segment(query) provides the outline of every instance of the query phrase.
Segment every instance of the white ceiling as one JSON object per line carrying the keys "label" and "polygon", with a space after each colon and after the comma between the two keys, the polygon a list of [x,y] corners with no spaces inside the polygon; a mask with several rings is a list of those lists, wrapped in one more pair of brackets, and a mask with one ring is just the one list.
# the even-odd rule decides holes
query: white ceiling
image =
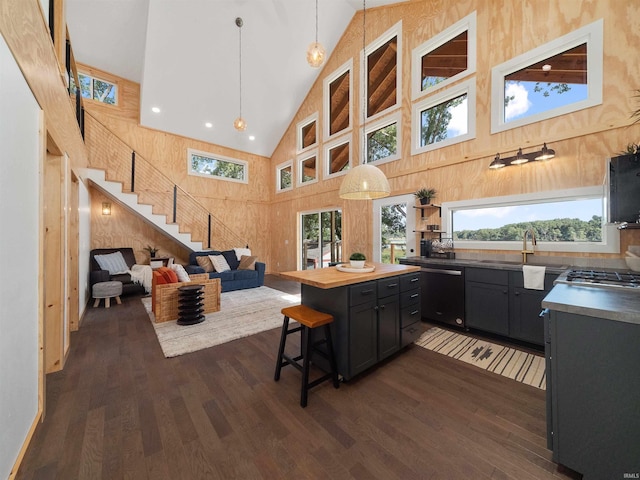
{"label": "white ceiling", "polygon": [[[315,0],[66,0],[66,15],[75,57],[77,61],[141,84],[140,123],[145,126],[264,156],[271,155],[320,71],[309,66],[306,61],[306,49],[315,39]],[[362,0],[318,0],[318,39],[330,55],[356,11],[362,9]],[[248,125],[247,131],[237,132],[232,125],[239,112],[239,32],[235,22],[236,17],[243,18],[242,37],[242,114]],[[407,0],[367,0],[366,8],[401,2]],[[151,112],[154,105],[161,109],[159,115]],[[205,128],[205,122],[212,122],[213,128]]]}

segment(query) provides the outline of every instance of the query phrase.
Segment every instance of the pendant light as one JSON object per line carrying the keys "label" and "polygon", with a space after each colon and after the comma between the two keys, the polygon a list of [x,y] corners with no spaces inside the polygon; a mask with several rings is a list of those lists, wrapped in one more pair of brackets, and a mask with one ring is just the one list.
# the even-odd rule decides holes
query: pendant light
{"label": "pendant light", "polygon": [[316,0],[315,5],[316,8],[315,13],[316,29],[315,42],[311,43],[308,48],[306,56],[307,61],[311,67],[317,68],[321,66],[324,62],[325,57],[326,53],[324,48],[318,41],[318,0]]}
{"label": "pendant light", "polygon": [[239,131],[244,131],[247,127],[246,121],[242,117],[242,38],[241,29],[243,25],[243,21],[241,17],[237,17],[235,20],[235,23],[239,30],[239,116],[235,119],[234,124],[234,128]]}
{"label": "pendant light", "polygon": [[377,167],[367,163],[367,142],[365,125],[366,123],[366,97],[364,85],[367,83],[367,75],[365,67],[366,61],[366,0],[363,0],[363,59],[361,68],[363,77],[363,97],[362,110],[363,114],[362,129],[362,163],[354,168],[349,170],[342,182],[339,192],[340,198],[351,200],[369,200],[383,198],[390,195],[390,186],[386,177],[382,171]]}

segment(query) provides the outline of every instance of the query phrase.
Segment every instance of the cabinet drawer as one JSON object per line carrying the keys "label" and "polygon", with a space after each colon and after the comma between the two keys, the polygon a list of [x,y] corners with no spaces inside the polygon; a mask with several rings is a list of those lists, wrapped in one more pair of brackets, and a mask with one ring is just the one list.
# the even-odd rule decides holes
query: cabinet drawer
{"label": "cabinet drawer", "polygon": [[377,299],[377,285],[375,281],[371,281],[355,285],[350,287],[349,299],[351,306],[359,305],[368,301],[375,300]]}
{"label": "cabinet drawer", "polygon": [[408,306],[401,309],[401,327],[403,328],[413,324],[421,320],[421,312],[420,303],[414,305]]}
{"label": "cabinet drawer", "polygon": [[419,323],[415,323],[411,325],[403,328],[401,328],[401,347],[404,347],[416,341],[419,337],[422,331],[421,325]]}
{"label": "cabinet drawer", "polygon": [[481,268],[466,268],[466,281],[502,285],[508,285],[509,277],[509,272],[506,270],[500,270]]}
{"label": "cabinet drawer", "polygon": [[416,273],[407,274],[400,276],[400,291],[403,292],[414,289],[419,288],[421,275],[420,272],[414,272]]}
{"label": "cabinet drawer", "polygon": [[411,305],[418,304],[420,303],[420,289],[419,288],[405,292],[401,292],[400,297],[400,304],[401,308]]}
{"label": "cabinet drawer", "polygon": [[383,298],[392,295],[398,294],[400,290],[400,278],[397,276],[394,277],[378,280],[378,298]]}

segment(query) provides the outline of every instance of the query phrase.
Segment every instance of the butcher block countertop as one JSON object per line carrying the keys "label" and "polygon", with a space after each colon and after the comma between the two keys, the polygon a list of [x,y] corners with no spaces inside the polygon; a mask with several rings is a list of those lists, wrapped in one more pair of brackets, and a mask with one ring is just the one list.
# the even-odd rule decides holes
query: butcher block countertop
{"label": "butcher block countertop", "polygon": [[[391,264],[387,264],[372,262],[367,262],[365,266],[368,267],[375,266],[375,271],[367,273],[353,273],[340,271],[335,267],[285,272],[279,273],[285,279],[297,281],[303,284],[312,286],[323,289],[335,288],[398,275],[421,271],[419,266]],[[350,265],[344,264],[347,268]]]}

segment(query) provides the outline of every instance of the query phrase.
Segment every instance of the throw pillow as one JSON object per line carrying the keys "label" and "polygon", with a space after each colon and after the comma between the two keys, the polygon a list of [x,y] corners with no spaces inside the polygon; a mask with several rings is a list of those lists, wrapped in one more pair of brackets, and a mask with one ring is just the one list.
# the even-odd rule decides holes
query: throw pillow
{"label": "throw pillow", "polygon": [[225,259],[230,268],[230,269],[235,270],[238,268],[239,263],[239,259],[237,258],[234,250],[228,250],[226,251],[222,251],[221,253],[222,255]]}
{"label": "throw pillow", "polygon": [[255,265],[257,258],[257,256],[249,256],[243,255],[241,258],[240,263],[238,269],[241,270],[255,270]]}
{"label": "throw pillow", "polygon": [[251,250],[248,248],[236,248],[232,249],[234,250],[238,261],[240,261],[242,256],[244,255],[249,256],[251,256]]}
{"label": "throw pillow", "polygon": [[156,271],[161,274],[164,279],[165,279],[167,283],[178,283],[178,278],[175,272],[169,268],[167,267],[162,267],[156,270]]}
{"label": "throw pillow", "polygon": [[223,255],[210,255],[209,258],[216,272],[221,273],[226,271],[230,271],[231,269],[228,264]]}
{"label": "throw pillow", "polygon": [[176,273],[179,282],[189,282],[191,281],[189,276],[184,267],[180,264],[175,264],[175,263],[169,266]]}
{"label": "throw pillow", "polygon": [[208,256],[202,255],[196,256],[196,260],[198,264],[201,268],[203,268],[205,273],[209,273],[214,271],[213,265],[210,260]]}
{"label": "throw pillow", "polygon": [[129,268],[121,252],[117,251],[109,254],[101,255],[95,255],[94,257],[96,261],[102,270],[108,270],[110,275],[123,274],[128,272]]}
{"label": "throw pillow", "polygon": [[165,278],[161,273],[156,270],[157,271],[153,271],[153,281],[154,279],[156,285],[163,285],[168,283]]}

